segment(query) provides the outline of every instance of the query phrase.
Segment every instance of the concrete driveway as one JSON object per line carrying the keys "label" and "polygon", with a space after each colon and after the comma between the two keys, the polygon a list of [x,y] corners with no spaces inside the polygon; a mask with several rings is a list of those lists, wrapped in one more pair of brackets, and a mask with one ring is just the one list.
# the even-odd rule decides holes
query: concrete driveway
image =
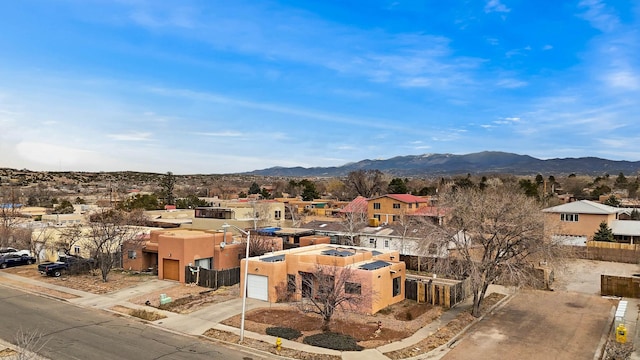
{"label": "concrete driveway", "polygon": [[590,295],[571,292],[523,291],[514,296],[508,304],[478,323],[443,359],[449,360],[484,359],[592,359],[598,347],[603,334],[607,331],[611,312],[614,306],[614,301]]}

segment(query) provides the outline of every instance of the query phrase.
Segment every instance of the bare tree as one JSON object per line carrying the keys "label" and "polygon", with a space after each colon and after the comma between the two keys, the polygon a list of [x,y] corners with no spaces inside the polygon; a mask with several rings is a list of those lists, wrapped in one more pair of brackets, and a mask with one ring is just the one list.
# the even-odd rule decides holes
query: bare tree
{"label": "bare tree", "polygon": [[[275,238],[271,236],[260,235],[252,233],[250,241],[251,241],[249,252],[249,257],[259,256],[263,255],[269,252],[280,250],[275,248]],[[246,245],[246,237],[243,241]]]}
{"label": "bare tree", "polygon": [[27,332],[21,329],[19,329],[15,337],[16,344],[19,348],[17,355],[11,359],[21,360],[40,359],[42,358],[37,354],[48,344],[48,340],[43,340],[43,336],[41,332],[36,330],[37,331]]}
{"label": "bare tree", "polygon": [[360,211],[350,211],[342,214],[342,219],[341,223],[344,230],[348,238],[348,244],[344,244],[349,246],[360,245],[355,243],[355,237],[367,224],[367,213]]}
{"label": "bare tree", "polygon": [[110,271],[120,263],[122,247],[124,243],[134,243],[137,241],[143,241],[139,234],[139,230],[130,221],[129,214],[123,211],[104,209],[91,215],[89,227],[89,240],[93,256],[99,269],[100,269],[103,281],[107,282]]}
{"label": "bare tree", "polygon": [[387,185],[382,172],[378,170],[357,170],[349,173],[346,180],[346,185],[353,194],[353,196],[360,195],[368,198],[383,192]]}
{"label": "bare tree", "polygon": [[532,284],[536,279],[534,265],[541,261],[552,262],[562,256],[562,247],[550,239],[545,239],[543,216],[539,205],[536,200],[525,196],[514,187],[489,187],[484,190],[476,188],[462,188],[444,195],[441,200],[441,205],[447,209],[443,225],[424,223],[429,229],[428,241],[424,241],[420,251],[427,255],[429,245],[436,243],[440,248],[455,248],[449,255],[459,266],[457,271],[470,278],[471,289],[473,294],[473,304],[472,315],[480,316],[480,307],[489,286],[497,282],[503,282],[515,285]]}
{"label": "bare tree", "polygon": [[[348,310],[364,303],[366,298],[362,296],[365,292],[360,291],[360,281],[357,277],[355,272],[352,268],[336,266],[316,265],[313,273],[302,273],[301,290],[303,301],[298,304],[305,311],[309,311],[317,314],[321,316],[323,320],[321,329],[326,332],[330,330],[330,322],[337,309]],[[370,294],[366,296],[374,296]]]}
{"label": "bare tree", "polygon": [[57,251],[63,251],[63,253],[69,255],[73,247],[83,239],[84,235],[84,226],[79,224],[74,224],[76,225],[68,226],[61,230],[58,239],[54,245]]}
{"label": "bare tree", "polygon": [[19,221],[20,214],[18,213],[17,208],[19,201],[16,191],[12,188],[4,189],[0,188],[0,190],[4,190],[0,194],[0,247],[4,247],[12,245],[13,238],[13,234],[16,225]]}

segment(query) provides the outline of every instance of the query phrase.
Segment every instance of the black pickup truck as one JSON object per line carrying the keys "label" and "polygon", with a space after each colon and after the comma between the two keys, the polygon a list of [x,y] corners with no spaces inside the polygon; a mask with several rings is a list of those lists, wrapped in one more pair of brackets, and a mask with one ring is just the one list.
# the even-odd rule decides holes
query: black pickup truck
{"label": "black pickup truck", "polygon": [[38,271],[44,275],[58,277],[64,272],[78,272],[90,270],[93,266],[93,259],[86,259],[78,256],[70,255],[60,256],[57,262],[49,262],[38,264]]}

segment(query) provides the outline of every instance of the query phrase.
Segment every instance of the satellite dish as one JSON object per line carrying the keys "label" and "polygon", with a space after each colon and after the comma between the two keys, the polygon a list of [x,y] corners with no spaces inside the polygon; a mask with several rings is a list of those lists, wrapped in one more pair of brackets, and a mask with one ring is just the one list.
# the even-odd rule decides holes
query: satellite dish
{"label": "satellite dish", "polygon": [[226,244],[224,241],[220,243],[220,248],[223,249],[225,249],[223,248],[227,245]]}

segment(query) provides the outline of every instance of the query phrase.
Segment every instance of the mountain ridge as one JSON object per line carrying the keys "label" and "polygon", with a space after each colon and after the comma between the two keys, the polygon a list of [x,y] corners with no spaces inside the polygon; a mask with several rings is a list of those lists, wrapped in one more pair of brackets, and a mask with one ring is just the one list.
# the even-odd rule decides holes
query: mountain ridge
{"label": "mountain ridge", "polygon": [[366,159],[356,162],[351,162],[341,166],[323,167],[285,167],[279,166],[242,173],[247,175],[304,177],[309,176],[324,176],[329,177],[344,176],[353,171],[364,170],[377,170],[397,176],[454,175],[463,174],[494,174],[501,173],[517,175],[529,175],[541,173],[558,175],[581,174],[587,175],[614,174],[621,172],[628,174],[634,174],[640,170],[640,161],[610,160],[591,156],[585,157],[556,158],[543,160],[530,156],[498,151],[483,151],[480,152],[458,155],[448,153],[440,154],[435,153],[414,155],[397,156],[387,159]]}

